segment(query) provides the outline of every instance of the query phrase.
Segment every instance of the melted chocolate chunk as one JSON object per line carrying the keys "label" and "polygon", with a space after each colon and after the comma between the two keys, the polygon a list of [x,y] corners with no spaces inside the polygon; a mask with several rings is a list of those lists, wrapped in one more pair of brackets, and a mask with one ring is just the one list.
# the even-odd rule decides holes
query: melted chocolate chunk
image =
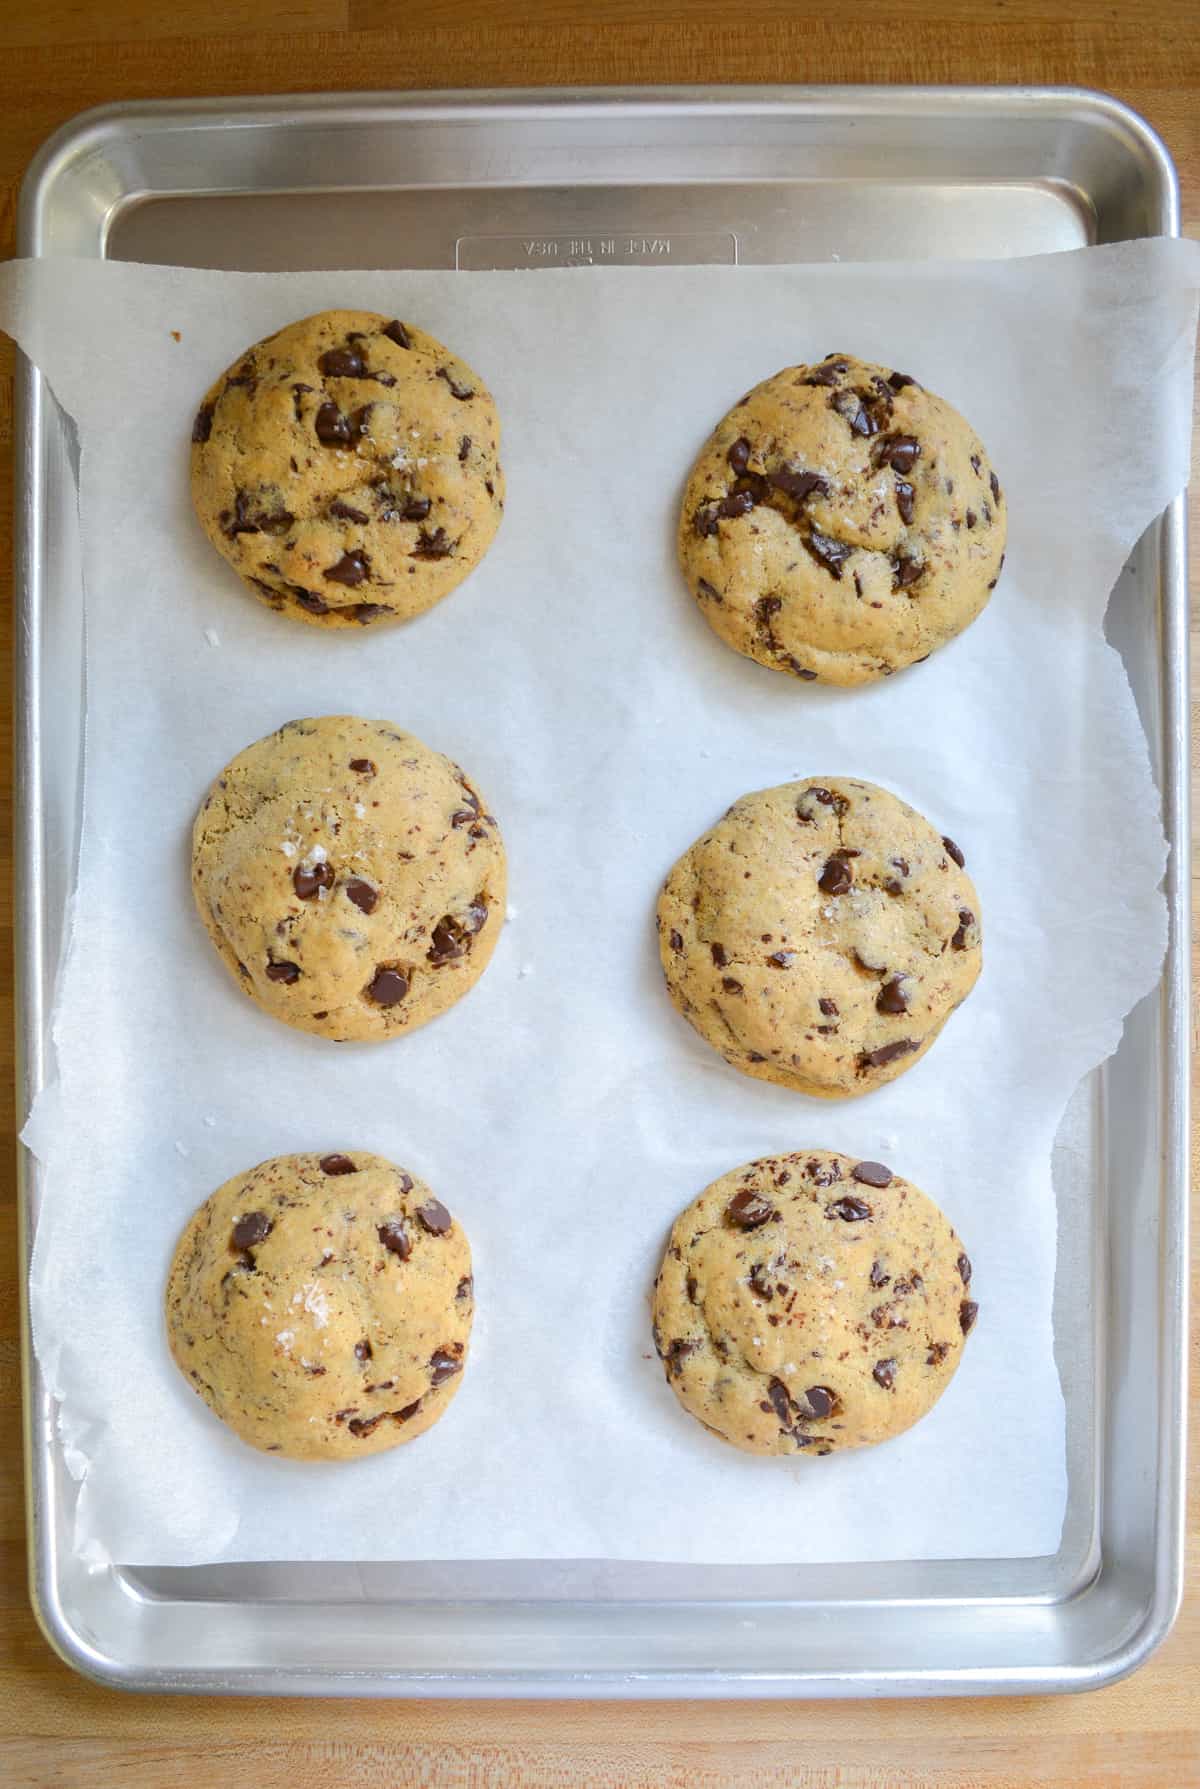
{"label": "melted chocolate chunk", "polygon": [[379,1240],[388,1251],[396,1255],[402,1260],[407,1260],[411,1254],[411,1241],[402,1219],[398,1217],[387,1220],[377,1227],[377,1235]]}
{"label": "melted chocolate chunk", "polygon": [[376,1004],[386,1008],[401,1003],[407,994],[409,986],[408,978],[396,968],[387,965],[378,967],[372,980],[365,990],[366,996]]}
{"label": "melted chocolate chunk", "polygon": [[915,495],[913,485],[898,477],[895,484],[897,508],[903,522],[907,525],[911,525],[914,519],[914,503]]}
{"label": "melted chocolate chunk", "polygon": [[191,439],[194,444],[205,444],[211,437],[213,419],[215,406],[209,402],[201,405],[194,420]]}
{"label": "melted chocolate chunk", "polygon": [[357,1172],[355,1163],[344,1154],[335,1153],[322,1158],[319,1163],[321,1171],[328,1176],[341,1176]]}
{"label": "melted chocolate chunk", "polygon": [[318,897],[321,890],[329,889],[334,883],[334,868],[327,862],[320,862],[308,867],[299,865],[293,872],[292,881],[295,892],[300,899],[308,901]]}
{"label": "melted chocolate chunk", "polygon": [[474,388],[457,381],[447,367],[439,367],[437,371],[437,376],[443,379],[447,384],[453,396],[460,401],[466,401],[471,399],[475,396]]}
{"label": "melted chocolate chunk", "polygon": [[344,891],[348,899],[362,912],[368,915],[374,911],[378,903],[379,891],[361,878],[351,878],[344,885]]}
{"label": "melted chocolate chunk", "polygon": [[287,985],[295,983],[301,977],[301,971],[298,965],[289,961],[277,961],[271,960],[267,963],[265,973],[269,980]]}
{"label": "melted chocolate chunk", "polygon": [[729,465],[736,475],[742,475],[746,470],[752,449],[749,440],[744,437],[740,437],[728,448],[727,459]]}
{"label": "melted chocolate chunk", "polygon": [[334,348],[326,351],[318,359],[318,368],[325,377],[352,378],[363,378],[367,372],[366,363],[360,350],[354,347],[347,346],[343,348]]}
{"label": "melted chocolate chunk", "polygon": [[911,471],[920,453],[920,445],[915,436],[902,434],[891,434],[881,438],[874,448],[872,458],[877,467],[888,466],[905,476]]}
{"label": "melted chocolate chunk", "polygon": [[725,1210],[725,1218],[733,1227],[746,1231],[752,1231],[777,1218],[779,1214],[763,1194],[750,1188],[744,1188],[731,1199]]}
{"label": "melted chocolate chunk", "polygon": [[424,1229],[433,1235],[440,1236],[447,1234],[452,1226],[452,1218],[446,1207],[432,1197],[417,1208],[417,1216]]}
{"label": "melted chocolate chunk", "polygon": [[453,543],[448,537],[444,528],[440,526],[430,532],[424,529],[420,530],[415,546],[410,557],[431,560],[445,558],[453,552]]}
{"label": "melted chocolate chunk", "polygon": [[357,549],[343,554],[337,563],[324,571],[323,575],[326,580],[336,582],[352,589],[368,579],[370,575],[370,562],[365,552]]}
{"label": "melted chocolate chunk", "polygon": [[851,1177],[864,1184],[877,1188],[887,1187],[893,1179],[892,1171],[882,1164],[871,1160],[857,1162],[851,1171]]}
{"label": "melted chocolate chunk", "polygon": [[263,1242],[273,1229],[272,1221],[264,1211],[256,1210],[239,1217],[233,1226],[231,1238],[231,1247],[236,1251],[248,1250]]}
{"label": "melted chocolate chunk", "polygon": [[889,979],[880,989],[876,999],[876,1009],[881,1013],[889,1015],[900,1015],[908,1012],[908,1000],[903,985],[905,978],[899,974]]}
{"label": "melted chocolate chunk", "polygon": [[396,345],[404,349],[411,349],[412,341],[403,323],[398,319],[393,319],[384,328],[381,333]]}
{"label": "melted chocolate chunk", "polygon": [[872,1369],[875,1382],[883,1389],[889,1391],[894,1388],[897,1362],[892,1358],[878,1360]]}
{"label": "melted chocolate chunk", "polygon": [[348,521],[362,525],[367,524],[370,518],[366,513],[355,508],[339,499],[335,499],[329,506],[328,514],[331,518]]}
{"label": "melted chocolate chunk", "polygon": [[974,916],[971,910],[962,907],[958,914],[959,924],[950,941],[951,948],[957,951],[961,951],[967,947],[967,929],[974,924]]}
{"label": "melted chocolate chunk", "polygon": [[963,1252],[958,1256],[956,1265],[964,1287],[970,1284],[972,1273],[972,1265],[968,1256]]}
{"label": "melted chocolate chunk", "polygon": [[841,852],[835,852],[829,857],[818,879],[818,887],[825,893],[832,896],[840,895],[849,891],[853,883],[853,870],[850,858]]}
{"label": "melted chocolate chunk", "polygon": [[961,850],[953,840],[947,836],[942,836],[942,844],[948,854],[959,867],[965,867],[965,859]]}
{"label": "melted chocolate chunk", "polygon": [[855,550],[852,546],[814,531],[803,538],[803,545],[813,559],[827,570],[837,580],[841,579],[843,566]]}
{"label": "melted chocolate chunk", "polygon": [[341,446],[349,443],[351,439],[350,424],[337,405],[330,400],[325,400],[318,409],[313,423],[317,437],[325,445]]}
{"label": "melted chocolate chunk", "polygon": [[858,1073],[862,1074],[873,1068],[885,1066],[902,1056],[917,1050],[918,1045],[914,1040],[902,1039],[879,1047],[873,1050],[860,1052],[857,1061]]}
{"label": "melted chocolate chunk", "polygon": [[465,1275],[459,1280],[455,1294],[456,1301],[465,1301],[473,1297],[473,1275]]}
{"label": "melted chocolate chunk", "polygon": [[960,1303],[959,1312],[960,1327],[964,1336],[968,1333],[974,1325],[978,1312],[978,1304],[971,1300],[965,1300]]}
{"label": "melted chocolate chunk", "polygon": [[377,774],[377,768],[373,760],[365,758],[357,758],[349,761],[349,768],[356,773],[372,777]]}
{"label": "melted chocolate chunk", "polygon": [[819,997],[819,1009],[824,1016],[831,1017],[839,1016],[839,1009],[835,1001],[829,997]]}
{"label": "melted chocolate chunk", "polygon": [[856,1222],[868,1219],[872,1216],[872,1208],[864,1201],[854,1196],[844,1196],[826,1207],[825,1215],[827,1219],[840,1219],[846,1222]]}
{"label": "melted chocolate chunk", "polygon": [[770,486],[799,502],[803,502],[811,495],[827,496],[830,492],[827,482],[820,474],[799,468],[784,466],[768,474],[767,481]]}
{"label": "melted chocolate chunk", "polygon": [[439,1386],[458,1373],[462,1371],[461,1344],[450,1344],[435,1351],[429,1360],[430,1380],[433,1387]]}

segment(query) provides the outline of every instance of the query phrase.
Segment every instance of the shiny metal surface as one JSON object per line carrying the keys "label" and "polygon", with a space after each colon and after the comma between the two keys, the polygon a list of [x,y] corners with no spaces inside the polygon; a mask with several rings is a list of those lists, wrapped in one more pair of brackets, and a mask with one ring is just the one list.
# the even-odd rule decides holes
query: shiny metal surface
{"label": "shiny metal surface", "polygon": [[[1067,1408],[1070,1503],[1060,1552],[1046,1559],[711,1571],[573,1563],[282,1565],[156,1570],[89,1566],[71,1551],[73,1484],[53,1435],[53,1409],[25,1338],[31,1583],[49,1640],[80,1671],[132,1689],[353,1695],[830,1697],[1055,1691],[1096,1687],[1137,1666],[1167,1632],[1180,1594],[1182,1545],[1188,1100],[1187,643],[1182,502],[1146,533],[1113,595],[1108,634],[1129,669],[1160,781],[1169,841],[1170,948],[1161,985],[1129,1018],[1118,1054],[1078,1091],[1054,1154],[1060,1252],[1055,1297],[1056,1348]],[[21,190],[19,250],[232,268],[560,265],[572,260],[755,262],[1022,254],[1179,230],[1174,170],[1153,132],[1117,102],[1076,90],[808,88],[305,97],[112,107],[80,117],[43,148]],[[24,1106],[50,1073],[49,1010],[78,842],[83,734],[83,616],[71,427],[36,372],[20,374],[17,675],[19,1072]],[[31,1248],[41,1191],[36,1161],[22,1159],[23,1247]]]}

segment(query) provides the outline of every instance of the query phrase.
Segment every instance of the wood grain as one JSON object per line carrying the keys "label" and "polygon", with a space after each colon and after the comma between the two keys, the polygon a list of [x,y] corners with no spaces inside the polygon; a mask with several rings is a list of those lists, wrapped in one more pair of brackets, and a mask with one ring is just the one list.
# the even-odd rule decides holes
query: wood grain
{"label": "wood grain", "polygon": [[[806,1785],[810,1789],[890,1789],[893,1785],[1014,1789],[1051,1784],[1157,1789],[1200,1782],[1198,1502],[1192,1491],[1189,1599],[1171,1640],[1133,1679],[1089,1697],[935,1703],[610,1705],[287,1703],[127,1698],[89,1686],[58,1663],[38,1634],[26,1599],[20,1459],[16,1218],[11,1147],[0,1172],[0,1780],[14,1788],[175,1789],[198,1782],[248,1789],[424,1784],[479,1789],[723,1789],[732,1785]],[[1200,236],[1200,44],[1196,0],[1113,0],[883,0],[867,12],[763,0],[742,10],[712,0],[307,0],[4,0],[0,20],[0,253],[12,254],[16,194],[25,164],[47,134],[84,107],[120,99],[332,89],[689,82],[1003,82],[1104,87],[1145,114],[1165,138],[1181,172],[1187,233]],[[12,352],[0,349],[0,665],[11,663]],[[11,965],[11,683],[0,676],[0,963]],[[13,1136],[11,973],[0,984],[0,1117]],[[1192,498],[1192,585],[1200,558],[1200,498]]]}

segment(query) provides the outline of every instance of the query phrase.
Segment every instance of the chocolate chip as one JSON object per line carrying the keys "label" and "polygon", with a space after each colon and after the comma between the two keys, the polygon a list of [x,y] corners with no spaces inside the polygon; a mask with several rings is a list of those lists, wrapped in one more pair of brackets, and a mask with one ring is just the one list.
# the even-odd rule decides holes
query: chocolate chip
{"label": "chocolate chip", "polygon": [[435,1198],[431,1198],[417,1208],[417,1216],[423,1227],[432,1235],[440,1236],[447,1234],[452,1225],[452,1218],[447,1209]]}
{"label": "chocolate chip", "polygon": [[462,1370],[461,1345],[451,1344],[434,1352],[429,1361],[431,1385],[436,1388]]}
{"label": "chocolate chip", "polygon": [[993,469],[989,474],[990,487],[992,492],[993,500],[998,503],[1001,496],[1001,488],[996,474]]}
{"label": "chocolate chip", "polygon": [[891,1276],[885,1271],[881,1262],[877,1259],[872,1265],[870,1272],[870,1282],[872,1286],[878,1288],[888,1283]]}
{"label": "chocolate chip", "polygon": [[351,436],[350,424],[334,402],[327,400],[318,407],[314,422],[315,431],[319,440],[325,445],[344,445],[350,442]]}
{"label": "chocolate chip", "polygon": [[748,514],[755,506],[755,497],[749,489],[731,493],[718,503],[716,513],[720,518],[735,519]]}
{"label": "chocolate chip", "polygon": [[873,1050],[860,1052],[857,1061],[858,1073],[863,1074],[869,1069],[884,1066],[904,1055],[917,1050],[918,1045],[914,1040],[902,1039],[879,1047]]}
{"label": "chocolate chip", "polygon": [[965,866],[965,859],[961,850],[951,838],[943,835],[942,842],[943,846],[949,855],[960,868]]}
{"label": "chocolate chip", "polygon": [[740,437],[729,447],[727,455],[728,464],[735,473],[739,475],[745,472],[751,453],[751,443],[744,437]]}
{"label": "chocolate chip", "polygon": [[318,595],[296,586],[290,586],[289,590],[297,604],[308,612],[316,614],[323,614],[329,612],[329,605]]}
{"label": "chocolate chip", "polygon": [[903,522],[907,525],[911,525],[914,518],[914,488],[912,484],[898,477],[895,484],[897,508]]}
{"label": "chocolate chip", "polygon": [[819,1007],[822,1014],[828,1017],[832,1017],[839,1016],[839,1009],[835,1001],[829,997],[820,997],[819,1002]]}
{"label": "chocolate chip", "polygon": [[299,966],[293,962],[269,960],[265,972],[269,980],[287,985],[295,983],[301,977],[301,971]]}
{"label": "chocolate chip", "polygon": [[440,966],[463,957],[470,948],[469,939],[462,925],[453,916],[447,915],[439,920],[431,935],[431,946],[427,954],[428,959],[434,966]]}
{"label": "chocolate chip", "polygon": [[714,502],[698,506],[693,515],[692,522],[695,533],[702,538],[718,535],[717,516],[717,506]]}
{"label": "chocolate chip", "polygon": [[683,938],[678,931],[673,929],[669,935],[669,941],[672,950],[677,953],[681,953],[684,948]]}
{"label": "chocolate chip", "polygon": [[716,588],[706,579],[700,578],[697,582],[697,594],[706,600],[720,604],[723,600]]}
{"label": "chocolate chip", "polygon": [[370,572],[370,562],[365,552],[357,549],[343,554],[337,563],[323,572],[324,579],[353,588],[369,578]]}
{"label": "chocolate chip", "polygon": [[807,1409],[796,1399],[797,1411],[801,1418],[821,1420],[827,1417],[833,1412],[838,1400],[835,1393],[827,1387],[818,1385],[807,1388],[803,1394]]}
{"label": "chocolate chip", "polygon": [[908,1012],[908,999],[903,986],[905,976],[897,975],[890,978],[880,989],[876,999],[876,1008],[881,1014],[898,1015]]}
{"label": "chocolate chip", "polygon": [[266,1213],[260,1210],[256,1210],[239,1217],[233,1226],[231,1240],[231,1245],[234,1250],[241,1251],[249,1249],[261,1243],[272,1231],[274,1225]]}
{"label": "chocolate chip", "polygon": [[893,590],[908,588],[923,575],[925,567],[922,561],[903,555],[898,555],[891,560],[893,576]]}
{"label": "chocolate chip", "polygon": [[365,758],[356,758],[349,761],[349,768],[356,773],[372,777],[377,774],[377,768],[373,760]]}
{"label": "chocolate chip", "polygon": [[767,474],[767,482],[771,487],[784,493],[798,502],[802,502],[814,493],[826,497],[829,493],[828,484],[822,476],[812,471],[786,466]]}
{"label": "chocolate chip", "polygon": [[852,546],[814,531],[803,538],[803,545],[815,561],[829,571],[836,580],[841,580],[842,567],[855,550]]}
{"label": "chocolate chip", "polygon": [[362,1363],[373,1359],[373,1350],[369,1339],[363,1339],[356,1343],[353,1350],[356,1358]]}
{"label": "chocolate chip", "polygon": [[892,1171],[882,1164],[871,1160],[859,1161],[851,1171],[851,1177],[864,1184],[877,1188],[883,1188],[890,1184],[893,1178]]}
{"label": "chocolate chip", "polygon": [[359,602],[342,608],[337,612],[359,624],[365,625],[380,617],[392,613],[386,605],[363,602]]}
{"label": "chocolate chip", "polygon": [[972,1266],[968,1256],[963,1252],[958,1256],[956,1265],[964,1287],[969,1285],[972,1275]]}
{"label": "chocolate chip", "polygon": [[755,605],[756,620],[760,626],[768,626],[772,616],[780,611],[782,607],[782,600],[778,595],[770,594],[759,599]]}
{"label": "chocolate chip", "polygon": [[970,463],[976,474],[981,475],[981,461],[980,456],[973,453],[970,457]]}
{"label": "chocolate chip", "polygon": [[774,1295],[774,1288],[769,1275],[769,1271],[764,1264],[758,1263],[752,1268],[748,1277],[748,1283],[756,1295],[770,1302]]}
{"label": "chocolate chip", "polygon": [[873,1367],[873,1378],[881,1388],[889,1391],[894,1388],[896,1369],[896,1360],[892,1358],[878,1360]]}
{"label": "chocolate chip", "polygon": [[353,378],[360,378],[366,375],[367,370],[366,363],[358,348],[346,347],[329,349],[318,358],[318,368],[326,377]]}
{"label": "chocolate chip", "polygon": [[767,1389],[770,1403],[780,1423],[786,1428],[790,1428],[792,1421],[792,1401],[785,1385],[775,1376],[769,1380]]}
{"label": "chocolate chip", "polygon": [[321,890],[330,888],[334,881],[334,870],[328,862],[319,862],[309,867],[299,866],[293,871],[292,880],[294,889],[298,897],[303,900],[310,900],[316,898]]}
{"label": "chocolate chip", "polygon": [[872,1208],[862,1200],[851,1196],[845,1196],[826,1207],[825,1215],[827,1219],[837,1218],[847,1222],[856,1222],[866,1220],[872,1216]]}
{"label": "chocolate chip", "polygon": [[387,1250],[398,1256],[402,1260],[407,1260],[411,1254],[411,1241],[401,1218],[392,1218],[377,1227],[377,1235],[379,1240]]}
{"label": "chocolate chip", "polygon": [[722,978],[722,986],[725,991],[731,994],[740,994],[744,992],[743,984],[734,978],[726,976]]}
{"label": "chocolate chip", "polygon": [[844,894],[850,889],[853,883],[853,869],[849,857],[840,852],[835,852],[829,857],[818,879],[818,887],[825,893],[832,896]]}
{"label": "chocolate chip", "polygon": [[889,466],[905,476],[911,471],[920,452],[920,445],[915,436],[902,434],[892,434],[882,438],[875,446],[872,457],[876,466]]}
{"label": "chocolate chip", "polygon": [[396,345],[404,349],[411,349],[412,341],[403,323],[398,319],[393,319],[384,328],[381,333]]}
{"label": "chocolate chip", "polygon": [[950,941],[953,950],[961,951],[967,947],[967,929],[974,924],[974,916],[971,910],[962,907],[958,914],[959,924]]}
{"label": "chocolate chip", "polygon": [[943,1362],[950,1351],[951,1344],[943,1342],[932,1342],[926,1358],[926,1364],[937,1366]]}
{"label": "chocolate chip", "polygon": [[419,532],[417,542],[412,552],[411,557],[422,559],[439,559],[449,556],[453,550],[453,545],[444,528],[439,526],[432,533],[423,529]]}
{"label": "chocolate chip", "polygon": [[322,1172],[329,1176],[341,1176],[357,1172],[356,1164],[344,1154],[334,1153],[320,1159],[319,1165]]}
{"label": "chocolate chip", "polygon": [[976,526],[978,517],[973,510],[969,509],[965,513],[965,519],[968,530],[973,530]]}
{"label": "chocolate chip", "polygon": [[911,385],[917,386],[917,382],[910,376],[902,372],[893,372],[887,377],[887,382],[893,391],[898,393],[905,387]]}
{"label": "chocolate chip", "polygon": [[824,1187],[841,1181],[841,1170],[837,1161],[821,1162],[813,1158],[806,1163],[806,1171],[809,1177],[816,1185]]}
{"label": "chocolate chip", "polygon": [[453,396],[460,401],[465,401],[474,397],[475,393],[473,388],[456,381],[447,367],[439,367],[437,371],[437,376],[443,379],[448,385]]}
{"label": "chocolate chip", "polygon": [[401,1002],[407,994],[409,985],[407,977],[394,967],[380,966],[365,991],[367,997],[382,1007],[391,1007]]}
{"label": "chocolate chip", "polygon": [[698,1344],[693,1341],[678,1338],[670,1341],[662,1355],[668,1376],[680,1374],[682,1360],[697,1350]]}
{"label": "chocolate chip", "polygon": [[459,1280],[456,1290],[455,1297],[456,1301],[464,1301],[473,1297],[473,1276],[467,1274]]}
{"label": "chocolate chip", "polygon": [[728,1222],[735,1227],[747,1231],[754,1230],[777,1218],[779,1214],[763,1194],[750,1188],[744,1188],[735,1195],[726,1207],[725,1216]]}
{"label": "chocolate chip", "polygon": [[852,433],[866,438],[878,433],[888,411],[872,394],[854,389],[837,392],[831,400],[831,406],[848,424]]}
{"label": "chocolate chip", "polygon": [[711,958],[715,966],[723,968],[727,965],[728,959],[724,946],[718,942],[710,945]]}
{"label": "chocolate chip", "polygon": [[965,1300],[960,1303],[959,1312],[960,1327],[964,1336],[968,1333],[974,1325],[978,1312],[978,1305],[975,1301]]}
{"label": "chocolate chip", "polygon": [[795,959],[796,952],[784,951],[778,951],[767,956],[766,961],[769,965],[778,969],[787,969]]}
{"label": "chocolate chip", "polygon": [[333,518],[352,522],[357,524],[364,525],[368,523],[369,517],[366,513],[355,508],[339,499],[335,499],[329,506],[328,514]]}
{"label": "chocolate chip", "polygon": [[374,911],[379,899],[379,891],[370,884],[359,878],[351,878],[344,885],[344,891],[348,899],[364,914],[369,914]]}
{"label": "chocolate chip", "polygon": [[209,402],[201,405],[194,420],[191,439],[194,444],[202,444],[210,440],[215,406]]}
{"label": "chocolate chip", "polygon": [[822,365],[808,371],[808,375],[799,381],[801,385],[815,387],[833,387],[838,379],[848,371],[847,361],[827,359]]}

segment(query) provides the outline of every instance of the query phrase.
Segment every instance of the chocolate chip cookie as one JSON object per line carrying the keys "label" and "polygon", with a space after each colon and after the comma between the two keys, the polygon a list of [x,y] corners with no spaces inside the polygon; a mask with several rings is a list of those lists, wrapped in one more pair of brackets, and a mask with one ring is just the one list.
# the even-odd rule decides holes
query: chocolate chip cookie
{"label": "chocolate chip cookie", "polygon": [[1006,506],[1001,486],[978,437],[955,409],[907,375],[834,353],[816,365],[787,368],[755,387],[717,426],[691,469],[677,537],[683,572],[711,628],[738,652],[801,679],[849,686],[872,681],[925,658],[964,629],[981,612],[1001,572],[1006,536]]}
{"label": "chocolate chip cookie", "polygon": [[336,1040],[390,1038],[415,1029],[453,1004],[479,979],[491,956],[504,918],[506,856],[495,820],[460,767],[391,724],[347,715],[295,720],[238,754],[211,785],[193,829],[192,882],[199,913],[222,960],[243,992],[283,1023]]}
{"label": "chocolate chip cookie", "polygon": [[945,1391],[977,1315],[970,1262],[948,1220],[929,1197],[881,1164],[818,1149],[753,1161],[713,1182],[677,1219],[655,1284],[652,1334],[669,1383],[684,1407],[718,1437],[750,1453],[818,1455],[875,1444],[900,1434],[925,1414]]}
{"label": "chocolate chip cookie", "polygon": [[197,514],[209,538],[260,600],[295,619],[327,627],[362,626],[411,618],[437,603],[476,567],[495,535],[503,509],[504,481],[497,457],[500,426],[490,392],[472,369],[415,325],[370,312],[328,311],[294,323],[252,347],[210,388],[198,410],[192,430],[192,492]]}
{"label": "chocolate chip cookie", "polygon": [[166,1319],[170,1349],[178,1366],[213,1412],[253,1447],[299,1459],[343,1459],[382,1451],[413,1439],[438,1421],[457,1390],[466,1359],[473,1312],[472,1258],[463,1228],[420,1179],[380,1157],[352,1148],[348,1153],[302,1154],[271,1159],[223,1184],[192,1216],[177,1246],[166,1289]]}
{"label": "chocolate chip cookie", "polygon": [[673,866],[657,903],[660,955],[671,998],[694,1027],[730,1064],[750,1075],[824,1098],[859,1095],[897,1077],[919,1060],[978,978],[981,964],[980,903],[958,846],[898,797],[866,781],[824,777],[791,783],[744,796]]}

